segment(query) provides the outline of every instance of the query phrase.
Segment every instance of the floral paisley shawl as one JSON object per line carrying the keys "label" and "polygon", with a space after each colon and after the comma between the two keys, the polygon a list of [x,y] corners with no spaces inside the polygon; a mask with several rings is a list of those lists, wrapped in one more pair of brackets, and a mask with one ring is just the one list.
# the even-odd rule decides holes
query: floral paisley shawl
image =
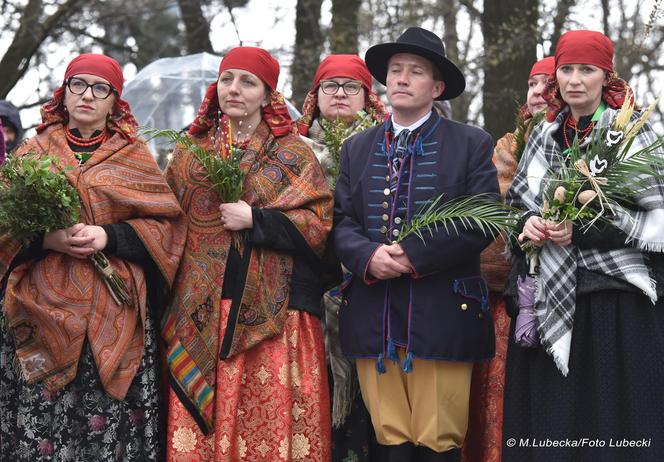
{"label": "floral paisley shawl", "polygon": [[[211,189],[203,170],[193,154],[176,149],[167,171],[167,180],[175,192],[189,220],[188,237],[182,263],[175,282],[173,299],[163,326],[163,335],[167,342],[171,384],[180,399],[206,434],[213,430],[213,409],[217,362],[247,350],[263,340],[281,334],[286,317],[293,261],[289,254],[263,247],[254,247],[244,242],[239,245],[242,261],[237,287],[228,320],[218,319],[225,267],[232,236],[220,226],[219,199]],[[242,199],[252,206],[279,210],[291,222],[314,252],[320,257],[332,224],[332,199],[321,168],[310,149],[294,134],[274,138],[265,122],[261,122],[251,139],[242,159],[242,167],[247,173],[244,182]],[[196,143],[207,149],[213,149],[211,140],[219,129],[211,127],[208,132],[195,136]],[[224,338],[219,338],[220,322],[227,325]]]}
{"label": "floral paisley shawl", "polygon": [[[43,381],[50,390],[61,389],[75,377],[83,344],[86,338],[89,342],[102,384],[107,394],[116,399],[123,399],[139,367],[143,352],[146,309],[146,284],[143,270],[139,265],[107,255],[114,268],[128,287],[132,302],[128,305],[117,305],[89,260],[74,258],[58,252],[49,252],[44,259],[27,261],[14,268],[8,276],[4,307],[7,323],[15,338],[18,358],[23,376],[28,383]],[[117,133],[101,146],[85,164],[66,173],[68,180],[77,188],[82,204],[81,222],[98,225],[125,222],[133,227],[169,286],[174,279],[186,236],[186,224],[181,208],[144,143],[138,142],[130,143]],[[56,156],[62,166],[77,166],[77,161],[68,146],[62,125],[55,123],[21,146],[15,155],[23,155],[30,152]],[[20,243],[6,234],[0,237],[0,278],[5,276],[12,261],[20,249]]]}

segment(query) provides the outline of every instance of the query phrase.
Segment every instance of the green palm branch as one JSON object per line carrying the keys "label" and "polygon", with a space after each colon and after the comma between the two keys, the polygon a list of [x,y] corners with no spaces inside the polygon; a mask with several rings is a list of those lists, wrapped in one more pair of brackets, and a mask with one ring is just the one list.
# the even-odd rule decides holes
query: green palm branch
{"label": "green palm branch", "polygon": [[519,219],[514,210],[491,198],[491,194],[485,193],[476,195],[458,197],[442,204],[443,194],[439,195],[420,209],[412,220],[403,225],[397,240],[398,243],[411,235],[415,235],[425,242],[424,233],[427,232],[431,235],[442,227],[446,233],[459,235],[461,229],[466,230],[474,229],[479,230],[486,236],[490,235],[495,237],[502,232],[509,234],[513,232]]}

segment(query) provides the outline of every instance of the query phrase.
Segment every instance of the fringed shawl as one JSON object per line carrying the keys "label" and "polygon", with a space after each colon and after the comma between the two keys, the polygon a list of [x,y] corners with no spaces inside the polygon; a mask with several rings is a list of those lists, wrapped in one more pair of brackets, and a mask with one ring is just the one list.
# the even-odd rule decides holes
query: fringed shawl
{"label": "fringed shawl", "polygon": [[[189,233],[181,267],[174,286],[174,295],[163,329],[163,334],[168,344],[168,359],[172,386],[205,433],[212,431],[217,362],[249,349],[263,340],[281,334],[288,306],[293,260],[290,254],[264,247],[252,247],[250,243],[242,242],[239,249],[242,261],[229,319],[219,319],[222,288],[229,249],[233,242],[232,235],[221,227],[219,207],[220,201],[205,178],[205,172],[192,153],[176,150],[167,171],[167,179],[189,219]],[[294,134],[276,138],[263,120],[252,136],[240,163],[247,173],[244,183],[242,199],[253,207],[266,208],[281,211],[285,219],[289,220],[317,255],[321,255],[332,224],[332,197],[326,185],[323,173],[311,150]],[[214,150],[210,137],[215,137],[219,128],[214,126],[194,138],[202,148]],[[226,325],[225,338],[219,338],[220,323]]]}
{"label": "fringed shawl", "polygon": [[[616,204],[612,206],[615,213],[611,218],[613,225],[627,234],[628,238],[624,248],[607,251],[600,251],[595,249],[583,250],[572,244],[564,247],[548,242],[539,251],[539,274],[537,280],[536,314],[541,342],[546,351],[550,354],[563,375],[567,375],[576,302],[576,277],[578,267],[617,278],[628,282],[643,291],[654,304],[657,299],[655,280],[651,278],[646,262],[645,252],[664,252],[664,186],[661,178],[651,177],[643,180],[648,185],[633,199],[638,209],[633,210]],[[506,198],[507,204],[525,211],[530,211],[539,214],[543,206],[543,196],[542,191],[549,180],[556,177],[564,161],[560,147],[553,136],[560,128],[569,109],[565,107],[552,122],[540,124],[533,131]],[[649,123],[645,124],[636,136],[630,149],[631,153],[650,145],[657,139]],[[615,109],[606,109],[586,143],[603,128],[610,127],[617,113]]]}
{"label": "fringed shawl", "polygon": [[[89,341],[104,390],[115,399],[123,399],[139,367],[143,352],[146,309],[146,281],[142,267],[107,254],[112,265],[129,289],[131,300],[129,305],[117,305],[90,261],[50,251],[45,258],[20,264],[9,273],[4,306],[8,324],[15,337],[18,358],[24,378],[30,383],[41,381],[50,389],[61,389],[75,377],[84,340]],[[100,225],[124,222],[133,227],[166,281],[171,284],[174,279],[186,236],[186,226],[181,209],[143,141],[131,143],[117,133],[100,147],[82,167],[78,167],[74,154],[68,147],[62,124],[51,124],[18,149],[16,156],[31,152],[58,157],[62,167],[75,166],[66,175],[71,184],[77,188],[82,202],[81,222]],[[0,237],[1,247],[0,278],[4,275],[21,246],[13,239],[5,235]]]}

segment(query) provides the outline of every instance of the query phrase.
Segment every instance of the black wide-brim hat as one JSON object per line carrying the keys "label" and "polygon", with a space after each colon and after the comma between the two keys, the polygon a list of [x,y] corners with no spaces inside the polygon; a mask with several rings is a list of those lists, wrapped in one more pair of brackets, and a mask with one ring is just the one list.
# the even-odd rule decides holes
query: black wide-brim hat
{"label": "black wide-brim hat", "polygon": [[365,55],[365,62],[373,77],[385,86],[389,59],[394,55],[400,53],[409,53],[421,56],[427,59],[440,70],[446,88],[436,100],[449,100],[458,96],[464,91],[466,83],[463,75],[456,65],[446,58],[444,46],[441,39],[435,34],[425,29],[417,27],[410,27],[394,42],[379,44],[368,49]]}

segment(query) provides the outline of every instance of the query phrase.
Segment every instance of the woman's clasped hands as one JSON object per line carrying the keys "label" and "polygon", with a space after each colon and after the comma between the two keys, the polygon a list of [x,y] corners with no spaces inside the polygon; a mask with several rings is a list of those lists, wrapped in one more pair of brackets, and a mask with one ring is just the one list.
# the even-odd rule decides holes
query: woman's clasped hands
{"label": "woman's clasped hands", "polygon": [[546,220],[538,216],[531,216],[525,223],[522,231],[518,238],[519,242],[523,242],[528,239],[537,246],[543,246],[548,239],[555,244],[562,247],[570,245],[572,241],[573,223],[568,220],[561,222],[555,222],[550,220]]}
{"label": "woman's clasped hands", "polygon": [[100,226],[78,223],[70,227],[44,234],[43,248],[66,254],[75,258],[83,259],[87,258],[94,253],[103,250],[106,246],[108,241],[108,237],[105,230]]}

